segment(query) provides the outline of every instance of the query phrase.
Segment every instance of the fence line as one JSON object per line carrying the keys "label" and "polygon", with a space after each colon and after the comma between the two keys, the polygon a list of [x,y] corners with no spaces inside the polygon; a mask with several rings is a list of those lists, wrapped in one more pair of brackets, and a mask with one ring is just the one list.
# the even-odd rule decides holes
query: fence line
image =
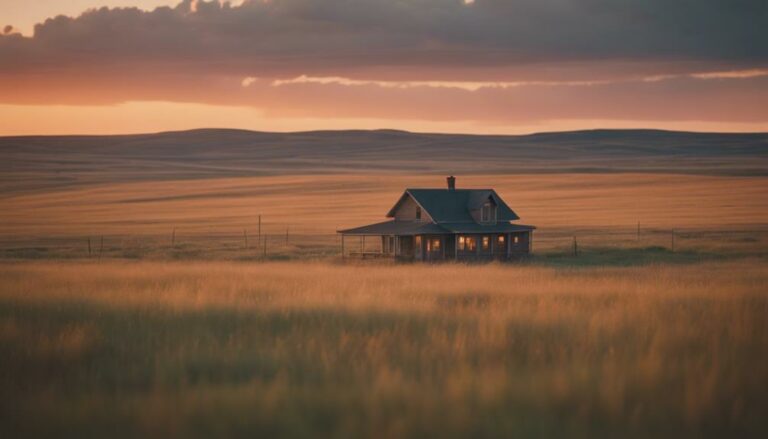
{"label": "fence line", "polygon": [[[338,233],[308,229],[297,229],[288,225],[258,223],[255,246],[249,244],[249,232],[247,227],[236,233],[232,228],[215,230],[210,227],[178,226],[169,229],[170,235],[154,234],[106,234],[96,233],[85,236],[32,236],[0,237],[0,258],[73,257],[83,258],[124,257],[131,258],[184,255],[192,257],[257,258],[314,256],[323,257],[339,255],[341,251]],[[595,249],[639,246],[667,248],[672,251],[681,251],[695,247],[699,241],[710,240],[721,244],[746,245],[755,244],[768,249],[768,228],[736,229],[656,228],[640,229],[633,227],[620,230],[614,229],[602,230],[584,227],[568,229],[539,229],[533,233],[533,252],[558,252],[575,256]],[[378,248],[381,244],[378,238],[365,241],[362,251]]]}

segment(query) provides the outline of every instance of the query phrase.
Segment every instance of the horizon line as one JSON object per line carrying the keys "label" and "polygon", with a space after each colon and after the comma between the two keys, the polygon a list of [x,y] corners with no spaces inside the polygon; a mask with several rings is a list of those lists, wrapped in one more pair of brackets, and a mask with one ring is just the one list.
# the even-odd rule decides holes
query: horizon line
{"label": "horizon line", "polygon": [[241,128],[206,127],[175,130],[168,130],[149,132],[130,132],[103,134],[32,134],[0,135],[0,139],[19,138],[66,137],[115,137],[144,136],[176,134],[210,131],[221,131],[240,132],[258,134],[282,134],[286,135],[295,134],[326,133],[365,132],[371,133],[384,132],[400,133],[418,135],[436,135],[482,137],[522,137],[551,134],[585,133],[592,132],[651,132],[689,134],[734,135],[767,135],[768,131],[707,131],[675,130],[656,128],[590,128],[570,130],[535,131],[526,133],[506,134],[451,132],[443,132],[415,131],[393,128],[383,128],[361,129],[356,128],[344,129],[325,129],[286,131],[270,131]]}

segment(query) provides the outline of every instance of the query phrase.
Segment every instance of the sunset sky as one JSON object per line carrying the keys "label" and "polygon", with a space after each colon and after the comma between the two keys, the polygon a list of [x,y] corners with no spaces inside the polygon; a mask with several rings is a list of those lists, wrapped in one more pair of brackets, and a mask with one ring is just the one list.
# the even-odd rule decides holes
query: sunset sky
{"label": "sunset sky", "polygon": [[211,127],[282,131],[360,128],[393,128],[417,131],[486,133],[521,133],[589,128],[657,128],[702,131],[768,131],[768,2],[761,0],[253,0],[238,1],[148,0],[0,0],[0,135],[129,133]]}

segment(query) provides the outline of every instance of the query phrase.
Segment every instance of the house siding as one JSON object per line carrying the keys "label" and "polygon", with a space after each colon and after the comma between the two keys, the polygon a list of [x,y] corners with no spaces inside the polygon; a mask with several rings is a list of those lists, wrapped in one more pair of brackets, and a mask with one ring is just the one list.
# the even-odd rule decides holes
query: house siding
{"label": "house siding", "polygon": [[[418,205],[411,196],[407,196],[394,212],[394,218],[397,220],[406,220],[415,221],[417,220],[416,215]],[[431,218],[427,212],[422,209],[421,216],[421,222],[433,222],[432,218]]]}

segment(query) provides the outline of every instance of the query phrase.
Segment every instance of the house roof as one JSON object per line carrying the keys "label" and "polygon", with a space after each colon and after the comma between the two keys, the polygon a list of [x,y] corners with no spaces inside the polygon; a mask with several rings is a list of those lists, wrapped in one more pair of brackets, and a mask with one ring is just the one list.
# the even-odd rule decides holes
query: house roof
{"label": "house roof", "polygon": [[520,217],[503,201],[493,189],[407,189],[388,213],[386,217],[394,217],[398,206],[409,196],[413,198],[416,203],[423,208],[436,223],[457,222],[474,222],[469,210],[479,209],[485,201],[490,198],[497,204],[497,220],[502,222],[516,220]]}
{"label": "house roof", "polygon": [[508,233],[524,231],[530,231],[535,229],[535,227],[530,225],[514,224],[503,222],[492,224],[481,224],[473,222],[463,222],[461,223],[442,223],[439,225],[450,233]]}
{"label": "house roof", "polygon": [[338,233],[356,235],[407,235],[434,234],[444,234],[450,232],[436,224],[412,221],[390,220],[387,221],[349,229],[339,230]]}
{"label": "house roof", "polygon": [[412,235],[435,234],[476,233],[507,233],[523,231],[529,231],[536,228],[532,226],[506,223],[486,224],[480,224],[473,222],[460,222],[436,224],[413,221],[392,220],[350,229],[340,230],[338,232],[344,234],[364,236],[365,235],[396,235],[407,236]]}

